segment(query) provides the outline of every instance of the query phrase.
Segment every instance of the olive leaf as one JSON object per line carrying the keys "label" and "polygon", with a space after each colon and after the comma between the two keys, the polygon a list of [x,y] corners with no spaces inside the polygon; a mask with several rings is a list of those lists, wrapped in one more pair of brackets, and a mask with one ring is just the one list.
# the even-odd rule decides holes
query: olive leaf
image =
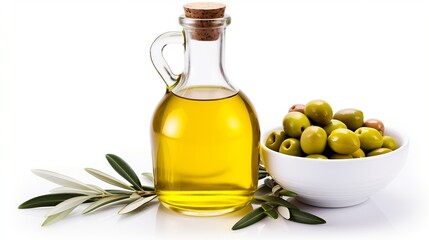
{"label": "olive leaf", "polygon": [[143,190],[148,191],[154,191],[154,187],[143,185],[142,186]]}
{"label": "olive leaf", "polygon": [[258,178],[259,180],[267,177],[268,176],[269,176],[268,172],[266,171],[259,171],[258,176]]}
{"label": "olive leaf", "polygon": [[278,191],[279,191],[283,188],[279,185],[275,185],[272,189],[272,193],[276,195]]}
{"label": "olive leaf", "polygon": [[264,184],[271,189],[276,185],[275,181],[274,180],[270,178],[266,178],[264,181]]}
{"label": "olive leaf", "polygon": [[108,193],[103,189],[102,188],[92,184],[88,184],[89,186],[93,188],[98,190],[99,193],[103,195]]}
{"label": "olive leaf", "polygon": [[298,207],[297,207],[293,204],[280,197],[273,196],[267,195],[269,196],[255,196],[254,198],[259,201],[267,202],[273,204],[286,207],[290,209],[298,209]]}
{"label": "olive leaf", "polygon": [[117,156],[113,154],[106,154],[106,158],[115,171],[119,174],[125,179],[132,184],[133,188],[137,190],[143,190],[139,179],[135,172],[132,169],[124,160]]}
{"label": "olive leaf", "polygon": [[123,182],[113,177],[108,174],[98,170],[91,168],[85,168],[85,171],[97,178],[105,182],[118,187],[133,191],[134,189],[130,186]]}
{"label": "olive leaf", "polygon": [[90,190],[85,190],[77,189],[66,187],[61,186],[50,190],[50,192],[55,193],[73,193],[85,195],[96,195],[97,193],[97,192]]}
{"label": "olive leaf", "polygon": [[42,207],[54,206],[66,200],[71,198],[80,196],[84,196],[83,194],[73,193],[55,193],[51,194],[48,194],[35,197],[28,200],[24,202],[17,207],[20,209],[24,209]]}
{"label": "olive leaf", "polygon": [[64,211],[50,216],[46,218],[44,222],[43,221],[42,226],[46,226],[56,222],[64,218],[74,210],[77,206],[76,207],[68,209]]}
{"label": "olive leaf", "polygon": [[[51,210],[47,212],[45,220],[41,226],[49,225],[62,219],[72,212],[76,207],[84,203],[93,202],[83,210],[83,214],[89,213],[111,203],[121,201],[128,202],[134,199],[134,201],[124,207],[120,212],[120,214],[130,212],[146,204],[156,198],[154,187],[141,185],[140,181],[136,174],[126,162],[117,156],[112,154],[107,154],[106,157],[111,167],[132,185],[132,187],[125,183],[108,174],[98,170],[90,168],[85,169],[88,173],[105,182],[117,187],[122,188],[126,190],[110,189],[103,189],[95,185],[90,184],[86,184],[71,177],[50,171],[39,169],[32,170],[33,173],[60,186],[51,190],[52,194],[43,195],[29,199],[18,206],[19,209],[54,206]],[[151,175],[148,173],[144,176],[150,179]]]}
{"label": "olive leaf", "polygon": [[143,176],[151,182],[154,183],[154,178],[152,174],[153,173],[147,172],[143,172],[142,175]]}
{"label": "olive leaf", "polygon": [[290,220],[290,211],[287,207],[279,206],[277,208],[278,213],[284,218],[288,220],[289,218]]}
{"label": "olive leaf", "polygon": [[270,217],[274,219],[277,219],[278,217],[278,213],[274,210],[275,208],[267,204],[263,203],[262,205],[261,203],[261,206],[264,210],[265,214],[266,214]]}
{"label": "olive leaf", "polygon": [[[273,180],[269,175],[269,173],[265,176],[266,168],[259,164],[259,179],[264,179],[264,183],[259,186],[254,196],[255,203],[261,204],[261,207],[257,208],[246,215],[235,224],[232,229],[235,230],[246,227],[255,223],[268,216],[276,220],[280,214],[285,219],[297,222],[309,224],[322,224],[327,222],[321,218],[309,213],[299,210],[297,206],[282,198],[282,196],[291,197],[295,197],[299,195],[295,192],[284,189]],[[263,195],[268,193],[270,195]]]}
{"label": "olive leaf", "polygon": [[257,222],[265,218],[267,215],[262,207],[259,207],[255,209],[247,214],[236,223],[234,225],[232,228],[232,230],[236,230],[244,228]]}
{"label": "olive leaf", "polygon": [[66,200],[62,202],[57,205],[46,214],[46,218],[47,217],[60,213],[69,209],[73,209],[84,202],[90,199],[96,197],[94,196],[78,196]]}
{"label": "olive leaf", "polygon": [[95,210],[104,206],[108,204],[122,200],[129,198],[129,195],[113,195],[103,198],[102,198],[97,201],[93,203],[85,209],[84,209],[82,213],[85,214],[95,211]]}
{"label": "olive leaf", "polygon": [[128,197],[131,199],[135,199],[143,197],[139,194],[135,192],[133,193]]}
{"label": "olive leaf", "polygon": [[130,195],[135,192],[133,191],[125,191],[123,190],[109,189],[104,190],[108,193],[113,194],[121,194]]}
{"label": "olive leaf", "polygon": [[302,211],[298,209],[289,209],[290,213],[290,218],[289,220],[301,223],[310,224],[323,224],[327,222],[323,219],[310,213]]}
{"label": "olive leaf", "polygon": [[123,214],[128,213],[148,203],[157,197],[155,196],[157,195],[152,195],[154,196],[145,197],[141,197],[127,205],[118,212],[119,214]]}
{"label": "olive leaf", "polygon": [[292,191],[286,190],[287,189],[283,189],[279,191],[277,191],[277,194],[281,196],[296,197],[298,196],[298,194]]}
{"label": "olive leaf", "polygon": [[32,171],[34,174],[47,180],[62,186],[78,189],[99,192],[99,190],[92,187],[82,182],[68,176],[54,172],[46,170],[38,169],[33,169]]}
{"label": "olive leaf", "polygon": [[[58,221],[69,215],[76,207],[84,203],[93,202],[83,210],[82,214],[87,214],[111,203],[122,201],[129,203],[118,212],[122,214],[128,213],[146,205],[157,197],[153,186],[143,186],[134,170],[123,160],[117,156],[112,154],[107,154],[106,158],[115,171],[131,184],[131,186],[102,171],[90,168],[85,169],[88,173],[101,180],[114,186],[119,187],[126,190],[112,189],[103,189],[95,185],[90,184],[86,184],[75,179],[58,173],[40,169],[32,170],[35,174],[61,186],[50,190],[55,193],[38,196],[24,202],[17,207],[21,209],[30,208],[55,206],[47,214],[42,226],[48,225]],[[280,214],[284,218],[292,221],[309,224],[322,224],[327,222],[323,219],[314,215],[300,210],[293,204],[282,198],[282,196],[293,197],[297,197],[296,193],[284,189],[273,180],[263,166],[259,164],[259,178],[264,178],[264,183],[259,186],[254,198],[256,202],[262,206],[248,213],[231,228],[235,230],[243,228],[258,222],[268,216],[276,220]],[[153,182],[153,176],[149,173],[141,174],[150,181]]]}

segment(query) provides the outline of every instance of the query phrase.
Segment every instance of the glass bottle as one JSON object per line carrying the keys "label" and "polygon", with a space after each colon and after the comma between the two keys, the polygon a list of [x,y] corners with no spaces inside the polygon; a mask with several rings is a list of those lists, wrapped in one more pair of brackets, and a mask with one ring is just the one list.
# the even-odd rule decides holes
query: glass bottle
{"label": "glass bottle", "polygon": [[[230,22],[231,18],[223,13],[226,5],[208,2],[203,8],[190,4],[185,5],[185,15],[179,16],[179,22],[183,27],[183,32],[167,32],[157,38],[151,46],[151,58],[154,66],[167,85],[167,91],[153,114],[151,133],[153,168],[156,192],[161,203],[168,208],[185,214],[206,216],[224,214],[241,208],[249,204],[257,187],[258,163],[258,147],[260,135],[259,125],[253,106],[244,94],[232,85],[225,74],[224,59],[225,28]],[[162,55],[165,46],[174,43],[185,44],[184,72],[177,76],[171,71]]]}

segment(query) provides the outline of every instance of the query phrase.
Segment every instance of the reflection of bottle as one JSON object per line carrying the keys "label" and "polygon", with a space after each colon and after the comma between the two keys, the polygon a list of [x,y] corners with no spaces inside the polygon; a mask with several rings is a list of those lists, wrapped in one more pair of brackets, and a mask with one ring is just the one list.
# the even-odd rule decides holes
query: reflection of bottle
{"label": "reflection of bottle", "polygon": [[[191,217],[175,213],[167,209],[163,205],[159,205],[156,211],[156,219],[149,219],[154,222],[155,227],[150,229],[155,232],[146,232],[149,236],[153,236],[153,239],[172,239],[176,240],[187,239],[185,240],[194,239],[202,239],[206,240],[217,239],[231,239],[231,228],[239,219],[252,210],[251,204],[238,211],[213,218],[207,218],[203,221],[199,218]],[[238,239],[246,239],[246,237],[252,239],[261,231],[261,227],[257,228],[249,228],[245,231],[239,233]],[[232,239],[236,239],[234,236]]]}
{"label": "reflection of bottle", "polygon": [[153,116],[151,132],[153,161],[156,191],[161,202],[169,208],[186,214],[197,215],[216,215],[229,212],[246,206],[250,201],[257,186],[259,127],[254,109],[244,94],[231,85],[225,75],[223,61],[224,31],[231,18],[223,14],[226,5],[214,3],[185,4],[186,16],[181,16],[179,20],[184,29],[185,51],[185,68],[183,74],[178,78],[172,73],[162,57],[162,50],[165,45],[183,40],[182,34],[172,32],[161,35],[152,45],[151,56],[155,67],[166,82],[171,81],[166,94],[157,108]]}

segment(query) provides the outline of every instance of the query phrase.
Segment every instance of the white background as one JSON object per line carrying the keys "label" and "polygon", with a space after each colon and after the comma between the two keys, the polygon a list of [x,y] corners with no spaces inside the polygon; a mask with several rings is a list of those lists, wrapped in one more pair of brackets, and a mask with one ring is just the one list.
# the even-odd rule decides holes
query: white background
{"label": "white background", "polygon": [[[226,51],[226,69],[230,80],[248,95],[257,110],[262,131],[278,126],[290,105],[320,98],[329,101],[334,109],[353,107],[363,110],[367,118],[381,118],[387,127],[396,126],[408,134],[411,144],[407,163],[394,181],[364,204],[344,209],[320,209],[302,205],[304,209],[324,217],[329,223],[319,226],[302,225],[287,221],[267,219],[249,228],[234,232],[229,229],[244,213],[213,218],[192,218],[169,212],[155,204],[135,214],[118,217],[115,206],[84,217],[76,213],[61,222],[45,228],[40,227],[47,209],[17,210],[18,204],[31,197],[47,193],[54,185],[32,174],[30,170],[36,168],[48,169],[69,175],[84,181],[104,185],[84,172],[83,168],[92,167],[114,174],[104,157],[105,153],[115,153],[126,160],[138,171],[151,171],[149,128],[152,113],[165,91],[165,86],[151,64],[148,51],[151,43],[161,32],[182,30],[176,19],[182,14],[183,1],[154,1],[132,0],[121,1],[9,0],[0,3],[0,147],[1,219],[7,223],[0,226],[0,237],[11,239],[74,239],[153,238],[212,238],[233,239],[288,238],[292,237],[337,239],[350,238],[387,239],[408,237],[412,235],[428,236],[428,206],[429,166],[427,157],[428,127],[429,5],[428,1],[240,1],[227,1],[227,13],[232,16],[232,24],[227,28]],[[181,50],[172,48],[168,56],[175,70],[180,72]]]}

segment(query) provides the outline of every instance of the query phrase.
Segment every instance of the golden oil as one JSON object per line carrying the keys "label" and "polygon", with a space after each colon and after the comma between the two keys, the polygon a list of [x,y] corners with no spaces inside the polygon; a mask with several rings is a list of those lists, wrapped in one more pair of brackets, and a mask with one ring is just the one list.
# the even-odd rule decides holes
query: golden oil
{"label": "golden oil", "polygon": [[177,94],[170,92],[165,95],[153,116],[151,133],[153,161],[155,180],[155,188],[159,199],[166,207],[186,214],[207,216],[222,214],[236,210],[245,206],[250,202],[257,187],[258,160],[259,126],[256,115],[252,106],[244,94],[220,87],[194,87],[180,90]]}

